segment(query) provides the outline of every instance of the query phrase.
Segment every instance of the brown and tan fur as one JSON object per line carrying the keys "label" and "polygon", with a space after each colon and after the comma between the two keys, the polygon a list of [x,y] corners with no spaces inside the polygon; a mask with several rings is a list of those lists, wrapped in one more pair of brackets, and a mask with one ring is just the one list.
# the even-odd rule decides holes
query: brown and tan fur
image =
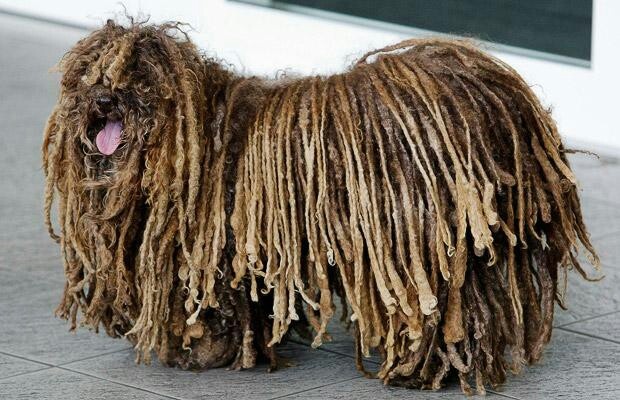
{"label": "brown and tan fur", "polygon": [[[215,60],[202,56],[174,23],[159,26],[133,23],[126,27],[110,22],[78,43],[61,61],[62,85],[59,101],[49,120],[43,145],[46,221],[52,236],[60,242],[67,281],[57,315],[96,329],[102,325],[111,336],[125,336],[135,344],[139,359],[148,362],[154,350],[162,362],[187,368],[231,367],[250,368],[262,354],[276,366],[275,346],[294,328],[314,330],[313,347],[325,340],[336,296],[346,299],[345,311],[353,322],[358,358],[376,348],[383,360],[377,376],[386,383],[437,389],[451,372],[457,375],[465,392],[473,382],[478,392],[505,381],[507,371],[518,372],[523,365],[537,361],[551,336],[554,302],[562,297],[558,281],[571,267],[584,274],[575,254],[583,245],[595,266],[599,265],[581,216],[577,187],[555,124],[523,79],[512,68],[461,40],[417,39],[369,53],[343,74],[274,80],[237,76]],[[120,118],[124,125],[121,147],[111,157],[98,153],[93,136],[107,118]],[[54,195],[59,199],[60,233],[53,232],[50,214]],[[100,105],[102,96],[113,101]]]}

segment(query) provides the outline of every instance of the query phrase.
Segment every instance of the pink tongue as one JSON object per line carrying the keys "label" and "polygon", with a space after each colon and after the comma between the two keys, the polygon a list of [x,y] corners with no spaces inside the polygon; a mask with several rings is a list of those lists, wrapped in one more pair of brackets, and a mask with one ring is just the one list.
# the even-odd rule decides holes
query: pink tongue
{"label": "pink tongue", "polygon": [[113,154],[118,147],[120,143],[121,138],[122,124],[120,121],[112,121],[108,120],[104,128],[97,134],[96,139],[96,144],[98,149],[101,153],[105,155],[109,155]]}

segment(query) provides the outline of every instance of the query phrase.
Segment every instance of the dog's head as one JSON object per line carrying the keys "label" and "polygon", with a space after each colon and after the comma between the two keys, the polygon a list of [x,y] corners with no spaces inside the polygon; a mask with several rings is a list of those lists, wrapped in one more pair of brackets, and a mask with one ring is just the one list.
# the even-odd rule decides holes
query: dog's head
{"label": "dog's head", "polygon": [[147,150],[149,145],[159,145],[169,136],[191,124],[200,124],[199,108],[195,106],[202,103],[204,63],[194,47],[177,25],[147,25],[132,23],[128,28],[110,21],[102,28],[94,32],[76,44],[64,57],[60,64],[62,75],[61,92],[57,107],[50,121],[52,139],[60,134],[69,153],[63,155],[73,163],[82,164],[85,176],[91,184],[110,185],[122,178],[123,169],[132,174],[137,169],[140,157],[131,157],[141,151]]}
{"label": "dog's head", "polygon": [[99,220],[109,220],[120,215],[139,199],[145,204],[159,193],[176,188],[180,197],[184,188],[172,185],[171,181],[185,174],[182,153],[203,154],[198,148],[204,139],[203,124],[209,109],[205,104],[207,86],[205,74],[207,63],[178,24],[152,25],[132,22],[124,26],[109,20],[103,27],[81,40],[65,54],[59,65],[62,76],[59,99],[47,125],[43,147],[44,169],[47,177],[46,206],[48,216],[55,187],[61,195],[61,202],[73,198],[72,210],[81,216],[86,214]]}

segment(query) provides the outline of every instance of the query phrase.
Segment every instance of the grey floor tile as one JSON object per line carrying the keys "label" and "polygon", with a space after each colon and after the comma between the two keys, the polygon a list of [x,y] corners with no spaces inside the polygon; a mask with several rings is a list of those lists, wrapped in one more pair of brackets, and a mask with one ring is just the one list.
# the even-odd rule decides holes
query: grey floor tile
{"label": "grey floor tile", "polygon": [[590,398],[615,400],[620,398],[620,348],[618,344],[560,330],[555,330],[551,342],[546,349],[542,361],[536,365],[527,367],[521,375],[509,378],[501,393],[523,399],[579,399]]}
{"label": "grey floor tile", "polygon": [[123,340],[109,338],[102,333],[96,334],[83,328],[74,334],[70,333],[68,324],[52,315],[63,288],[61,283],[33,273],[0,269],[0,281],[3,287],[0,291],[0,351],[51,364],[59,364],[114,351],[128,348],[129,344]]}
{"label": "grey floor tile", "polygon": [[64,274],[60,250],[59,246],[49,238],[42,225],[42,221],[38,221],[32,224],[30,229],[24,227],[14,230],[14,235],[7,238],[0,238],[0,269],[12,271],[16,273],[23,273],[27,276],[33,275],[52,282],[56,282],[56,291],[63,287],[64,279]]}
{"label": "grey floor tile", "polygon": [[0,44],[3,72],[0,76],[0,90],[11,95],[1,96],[0,101],[3,129],[0,139],[0,178],[3,189],[0,193],[0,293],[0,351],[54,364],[67,362],[129,347],[127,343],[91,333],[83,329],[76,334],[68,333],[68,323],[54,318],[53,313],[63,288],[62,266],[58,246],[48,238],[43,222],[42,202],[43,176],[41,169],[40,148],[43,128],[57,96],[59,75],[49,72],[79,35],[77,31],[0,16]]}
{"label": "grey floor tile", "polygon": [[4,354],[0,353],[0,380],[13,376],[20,375],[24,373],[30,372],[43,369],[49,368],[47,365],[36,363],[19,358]]}
{"label": "grey floor tile", "polygon": [[583,214],[590,233],[593,238],[598,238],[608,234],[620,231],[620,211],[617,206],[620,202],[620,187],[616,184],[620,179],[620,165],[618,159],[608,158],[597,158],[591,155],[579,154],[573,154],[568,157],[578,180]]}
{"label": "grey floor tile", "polygon": [[601,281],[595,282],[585,281],[577,271],[569,271],[567,290],[565,298],[569,310],[563,310],[556,305],[555,322],[556,326],[614,311],[620,310],[620,292],[616,291],[620,283],[620,267],[616,267],[620,261],[619,249],[620,241],[616,239],[619,235],[609,235],[601,237],[595,237],[592,241],[601,261],[601,271],[597,271],[586,259],[583,253],[579,257],[581,265],[590,278],[598,278],[605,276]]}
{"label": "grey floor tile", "polygon": [[[353,334],[354,334],[353,328],[348,329],[345,323],[341,321],[341,305],[339,298],[335,298],[336,310],[328,325],[328,330],[331,340],[325,339],[322,345],[316,349],[318,350],[335,353],[347,356],[351,358],[355,358],[355,346]],[[381,361],[377,354],[372,352],[370,357],[364,359],[364,364],[368,371],[376,371]],[[309,347],[313,341],[300,338],[297,334],[293,334],[295,340],[299,343]]]}
{"label": "grey floor tile", "polygon": [[[588,197],[582,196],[581,201],[582,211],[587,228],[594,243],[596,244],[597,240],[610,234],[620,233],[620,207],[612,203],[595,199]],[[620,180],[620,175],[617,179]]]}
{"label": "grey floor tile", "polygon": [[[565,298],[568,310],[563,310],[557,305],[556,310],[554,323],[556,326],[596,316],[614,311],[620,310],[620,292],[617,287],[620,287],[620,268],[616,269],[602,267],[605,278],[597,282],[590,282],[585,280],[575,271],[569,271],[568,286],[567,292]],[[591,272],[591,276],[597,276],[595,272]]]}
{"label": "grey floor tile", "polygon": [[620,204],[620,187],[617,183],[620,177],[620,165],[617,160],[608,160],[593,166],[590,165],[586,166],[578,165],[574,167],[575,172],[579,182],[580,192],[582,196],[609,202],[613,204]]}
{"label": "grey floor tile", "polygon": [[0,193],[0,269],[37,272],[49,279],[60,279],[62,268],[60,262],[58,246],[51,242],[43,225],[43,174],[41,168],[41,142],[44,125],[57,97],[59,74],[48,72],[82,33],[74,30],[41,23],[35,23],[19,18],[13,18],[0,14],[0,52],[2,56],[2,73],[0,79],[0,112],[2,119],[2,130],[0,134],[0,179],[2,186]]}
{"label": "grey floor tile", "polygon": [[[594,244],[605,270],[612,269],[620,269],[620,231],[615,234],[606,236],[602,238],[595,240]],[[620,229],[620,224],[616,226]]]}
{"label": "grey floor tile", "polygon": [[582,265],[590,277],[605,277],[599,282],[586,282],[575,270],[569,273],[568,291],[566,298],[569,309],[565,311],[556,306],[556,313],[555,324],[560,325],[615,311],[620,310],[620,293],[617,289],[620,285],[620,233],[592,239],[593,243],[600,257],[602,270],[598,272],[581,256],[580,260]]}
{"label": "grey floor tile", "polygon": [[331,383],[354,378],[359,376],[351,359],[347,357],[314,350],[295,344],[290,343],[279,348],[278,353],[295,365],[267,374],[266,366],[260,365],[253,369],[244,371],[231,371],[221,368],[199,372],[187,371],[162,366],[157,363],[148,366],[135,364],[133,351],[122,352],[70,364],[65,367],[110,380],[139,386],[155,392],[188,399],[225,398],[246,399],[266,399],[320,386]]}
{"label": "grey floor tile", "polygon": [[0,235],[0,269],[9,270],[18,273],[33,274],[58,283],[56,287],[62,287],[64,281],[62,260],[59,245],[50,239],[44,226],[42,212],[37,208],[31,208],[31,215],[19,215],[17,211],[11,214],[6,210],[0,211],[0,218],[7,217],[2,223],[2,231]]}
{"label": "grey floor tile", "polygon": [[564,329],[579,332],[614,341],[620,345],[620,312],[616,312],[589,319],[583,321],[569,324],[561,328]]}
{"label": "grey floor tile", "polygon": [[152,399],[163,399],[168,398],[150,392],[79,374],[55,368],[6,379],[0,381],[0,397],[4,400],[22,400],[43,399],[50,400],[54,399],[71,400],[98,399],[102,400],[123,399],[133,400]]}
{"label": "grey floor tile", "polygon": [[[461,399],[466,398],[461,391],[457,383],[453,382],[451,386],[444,388],[439,391],[425,391],[387,386],[383,385],[382,382],[376,379],[358,378],[329,385],[307,391],[303,391],[283,398],[288,399],[309,399],[307,400],[338,399],[346,400],[353,399],[360,400],[383,399],[418,399],[422,400],[429,399]],[[492,393],[488,393],[488,397],[495,397],[500,398]]]}

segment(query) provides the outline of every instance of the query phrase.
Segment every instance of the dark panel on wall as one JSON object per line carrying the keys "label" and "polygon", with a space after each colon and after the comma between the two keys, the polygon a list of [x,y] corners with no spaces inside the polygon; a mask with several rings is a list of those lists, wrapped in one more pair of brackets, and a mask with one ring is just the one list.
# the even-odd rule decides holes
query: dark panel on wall
{"label": "dark panel on wall", "polygon": [[592,0],[278,0],[270,3],[277,5],[294,5],[338,13],[406,26],[444,33],[472,36],[485,40],[538,51],[590,61],[591,53],[592,9]]}

